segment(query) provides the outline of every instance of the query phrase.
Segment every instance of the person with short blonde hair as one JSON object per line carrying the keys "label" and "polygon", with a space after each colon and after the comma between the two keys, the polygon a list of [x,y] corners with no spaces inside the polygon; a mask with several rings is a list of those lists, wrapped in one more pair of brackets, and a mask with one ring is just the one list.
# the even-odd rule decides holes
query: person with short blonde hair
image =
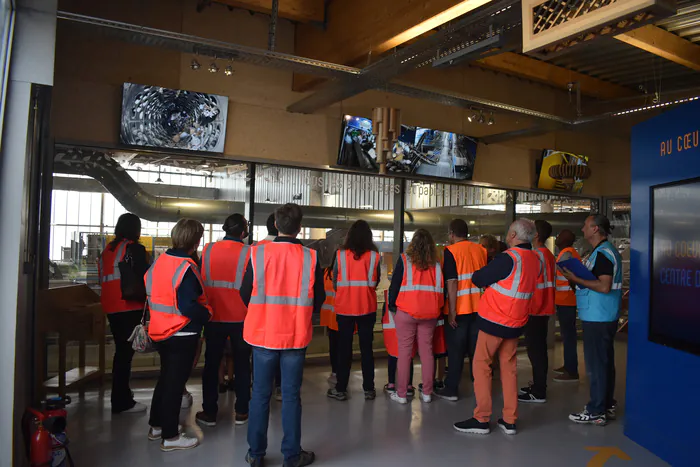
{"label": "person with short blonde hair", "polygon": [[196,251],[204,232],[204,227],[200,222],[194,219],[184,218],[178,221],[171,231],[171,238],[173,246],[173,249],[179,249],[188,251],[192,250]]}

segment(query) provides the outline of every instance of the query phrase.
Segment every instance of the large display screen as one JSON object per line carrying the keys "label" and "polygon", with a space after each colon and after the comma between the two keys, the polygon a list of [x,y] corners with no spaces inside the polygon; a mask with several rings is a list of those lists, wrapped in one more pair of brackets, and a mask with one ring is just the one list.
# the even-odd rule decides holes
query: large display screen
{"label": "large display screen", "polygon": [[124,144],[139,146],[211,152],[223,152],[225,139],[228,104],[228,98],[224,96],[129,83],[124,83],[123,90],[120,141]]}
{"label": "large display screen", "polygon": [[588,165],[588,157],[557,150],[544,150],[542,156],[540,163],[538,166],[536,175],[538,180],[537,188],[547,190],[566,191],[564,192],[578,193],[582,192],[584,180],[578,178],[568,179],[555,178],[550,175],[550,168],[560,165]]}
{"label": "large display screen", "polygon": [[[463,180],[472,180],[476,158],[477,142],[473,137],[432,129],[402,125],[400,135],[387,162],[387,173],[409,174]],[[363,117],[345,116],[342,133],[342,138],[337,162],[338,166],[358,168],[375,172],[379,171],[377,160],[375,137],[372,133],[372,121]]]}
{"label": "large display screen", "polygon": [[698,205],[700,198],[700,178],[671,185],[654,187],[652,193],[652,267],[649,340],[700,355],[700,211]]}

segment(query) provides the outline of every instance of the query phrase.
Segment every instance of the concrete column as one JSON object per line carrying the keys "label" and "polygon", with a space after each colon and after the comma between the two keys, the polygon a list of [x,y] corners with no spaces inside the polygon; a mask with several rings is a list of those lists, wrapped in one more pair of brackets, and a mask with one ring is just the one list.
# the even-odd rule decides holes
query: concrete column
{"label": "concrete column", "polygon": [[0,373],[4,377],[0,379],[0,467],[19,466],[25,464],[23,440],[21,434],[21,418],[25,407],[30,404],[32,363],[30,343],[32,334],[30,312],[25,305],[27,294],[26,285],[28,275],[23,267],[26,236],[29,153],[28,140],[32,84],[53,85],[57,0],[18,0],[16,14],[2,136],[2,152],[0,156],[0,223],[3,227],[0,237],[0,250],[5,260],[0,272],[0,294],[3,298],[3,305],[0,309]]}

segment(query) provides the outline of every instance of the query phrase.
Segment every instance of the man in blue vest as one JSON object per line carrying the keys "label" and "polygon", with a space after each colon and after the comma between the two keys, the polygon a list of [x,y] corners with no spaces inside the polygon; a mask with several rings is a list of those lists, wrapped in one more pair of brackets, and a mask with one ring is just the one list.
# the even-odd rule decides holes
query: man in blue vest
{"label": "man in blue vest", "polygon": [[616,402],[614,398],[615,377],[614,340],[617,329],[622,292],[622,262],[620,254],[608,240],[612,228],[608,219],[603,214],[588,216],[582,229],[585,239],[595,248],[584,264],[595,275],[595,280],[583,280],[564,268],[563,273],[566,278],[577,285],[576,295],[579,317],[582,322],[585,360],[590,383],[590,401],[582,412],[570,414],[569,419],[577,423],[604,426],[608,420],[616,418]]}

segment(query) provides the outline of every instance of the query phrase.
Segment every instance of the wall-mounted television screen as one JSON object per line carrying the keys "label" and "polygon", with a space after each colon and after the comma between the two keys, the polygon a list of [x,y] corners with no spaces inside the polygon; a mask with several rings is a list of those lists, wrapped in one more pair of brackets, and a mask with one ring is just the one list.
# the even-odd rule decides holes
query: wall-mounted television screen
{"label": "wall-mounted television screen", "polygon": [[123,89],[120,139],[122,144],[160,148],[213,152],[223,152],[225,139],[228,104],[228,98],[219,95],[172,89],[156,86],[125,83]]}
{"label": "wall-mounted television screen", "polygon": [[677,183],[672,185],[652,187],[652,264],[650,294],[649,340],[700,355],[700,273],[700,223],[697,206],[700,195],[700,178]]}
{"label": "wall-mounted television screen", "polygon": [[[402,125],[400,135],[387,162],[387,173],[408,174],[463,180],[472,180],[476,157],[477,143],[476,139],[463,135],[432,129]],[[376,172],[380,171],[377,161],[375,138],[372,132],[372,121],[363,117],[345,116],[342,131],[342,137],[337,162],[339,166],[356,168]]]}
{"label": "wall-mounted television screen", "polygon": [[538,181],[537,188],[547,190],[552,190],[569,192],[574,193],[580,193],[583,188],[584,180],[576,178],[567,180],[554,178],[550,174],[550,168],[559,165],[588,165],[588,157],[557,150],[544,150],[541,159],[537,165],[536,176]]}

